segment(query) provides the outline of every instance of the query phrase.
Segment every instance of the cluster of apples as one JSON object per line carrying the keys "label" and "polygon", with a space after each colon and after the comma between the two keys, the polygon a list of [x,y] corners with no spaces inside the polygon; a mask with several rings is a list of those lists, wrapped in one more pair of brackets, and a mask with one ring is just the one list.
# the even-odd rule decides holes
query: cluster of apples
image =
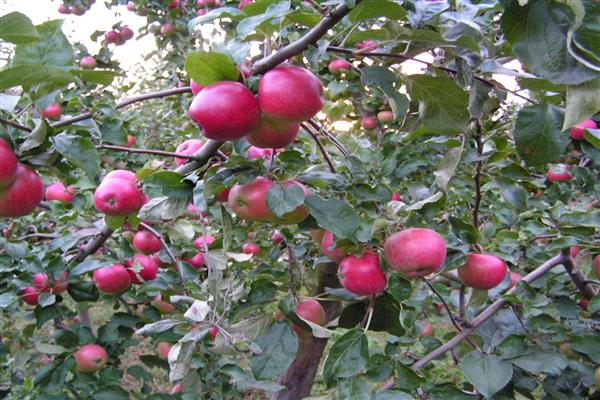
{"label": "cluster of apples", "polygon": [[33,278],[32,285],[24,288],[21,292],[21,296],[24,302],[31,305],[37,305],[39,300],[39,295],[42,293],[61,294],[68,288],[68,280],[67,272],[63,272],[58,280],[50,279],[46,273],[36,273]]}
{"label": "cluster of apples", "polygon": [[130,258],[125,260],[123,264],[116,263],[111,266],[97,269],[93,272],[93,280],[99,290],[106,293],[113,294],[120,294],[128,290],[132,284],[138,284],[155,279],[158,273],[158,266],[154,259],[144,254],[137,254]]}
{"label": "cluster of apples", "polygon": [[79,16],[83,15],[90,9],[91,5],[95,3],[95,0],[80,0],[78,1],[71,1],[71,5],[64,3],[59,4],[58,8],[58,12],[65,15],[72,14]]}
{"label": "cluster of apples", "polygon": [[121,26],[109,31],[105,32],[104,37],[105,41],[110,44],[121,45],[125,44],[129,40],[133,38],[134,34],[133,30],[127,26]]}
{"label": "cluster of apples", "polygon": [[[553,182],[562,182],[571,180],[572,176],[570,172],[570,166],[567,164],[554,164],[549,167],[547,173],[547,177],[548,181]],[[575,140],[578,141],[584,140],[585,129],[597,129],[598,127],[597,123],[591,118],[583,121],[571,128],[569,132],[570,137]]]}
{"label": "cluster of apples", "polygon": [[9,144],[0,138],[0,217],[20,217],[30,214],[41,202],[44,194],[42,179],[38,173],[26,165],[19,163],[13,150]]}

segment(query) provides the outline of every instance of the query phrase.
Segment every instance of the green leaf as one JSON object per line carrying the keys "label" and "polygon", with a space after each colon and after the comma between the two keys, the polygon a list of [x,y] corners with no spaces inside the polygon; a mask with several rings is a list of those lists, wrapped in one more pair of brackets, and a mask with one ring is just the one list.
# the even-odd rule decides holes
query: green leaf
{"label": "green leaf", "polygon": [[270,188],[266,199],[266,203],[269,208],[277,217],[281,218],[287,213],[293,211],[304,203],[304,192],[300,186],[294,184],[285,186],[280,184],[275,184]]}
{"label": "green leaf", "polygon": [[75,277],[73,276],[78,276],[97,269],[104,267],[110,266],[112,264],[108,262],[104,262],[97,260],[85,260],[77,265],[77,266],[70,271],[69,275]]}
{"label": "green leaf", "polygon": [[365,86],[376,86],[384,93],[392,109],[394,115],[394,119],[398,120],[403,118],[408,110],[409,102],[407,96],[399,92],[399,87],[396,76],[387,68],[375,66],[361,68],[361,80]]}
{"label": "green leaf", "polygon": [[451,79],[444,77],[434,77],[423,75],[412,75],[408,81],[409,87],[409,92],[412,99],[422,102],[424,105],[424,110],[421,116],[424,128],[427,132],[440,134],[461,133],[466,132],[470,116],[468,111],[469,99],[469,94],[460,87]]}
{"label": "green leaf", "polygon": [[600,363],[600,337],[596,336],[587,335],[574,338],[571,344],[573,349],[578,352],[586,355],[595,363]]}
{"label": "green leaf", "polygon": [[568,129],[593,115],[600,110],[600,77],[588,82],[578,85],[568,86],[566,95],[567,97],[565,111],[565,117],[562,130]]}
{"label": "green leaf", "polygon": [[351,10],[347,17],[354,23],[366,19],[384,17],[393,20],[404,20],[406,16],[406,10],[399,4],[395,2],[387,0],[364,0]]}
{"label": "green leaf", "polygon": [[585,133],[584,134],[584,138],[588,143],[592,144],[595,148],[600,150],[600,129],[586,129]]}
{"label": "green leaf", "polygon": [[54,355],[61,354],[68,351],[67,349],[61,346],[52,344],[44,343],[35,343],[35,349],[41,353]]}
{"label": "green leaf", "polygon": [[476,352],[471,352],[461,361],[460,366],[468,381],[472,383],[477,391],[485,397],[490,398],[504,387],[512,379],[513,370],[510,363],[503,361],[492,355],[483,355]]}
{"label": "green leaf", "polygon": [[366,184],[358,184],[353,187],[351,193],[353,198],[360,202],[386,202],[390,199],[392,194],[390,190],[384,185],[376,185],[375,187],[371,187]]}
{"label": "green leaf", "polygon": [[496,186],[500,191],[502,195],[514,208],[518,210],[522,210],[526,207],[527,193],[521,186],[506,179],[499,178],[494,182]]}
{"label": "green leaf", "polygon": [[69,294],[75,301],[79,302],[92,301],[96,301],[99,297],[99,292],[96,286],[93,282],[89,281],[87,282],[79,282],[69,283],[67,290]]}
{"label": "green leaf", "polygon": [[24,143],[19,146],[19,153],[23,153],[38,147],[45,142],[47,136],[47,132],[48,126],[45,120],[41,119],[37,123],[34,129],[27,137]]}
{"label": "green leaf", "polygon": [[186,57],[184,65],[189,76],[196,82],[205,86],[217,82],[226,80],[231,81],[237,81],[239,77],[239,72],[233,60],[226,54],[215,52],[210,52],[190,51]]}
{"label": "green leaf", "polygon": [[257,29],[261,25],[266,22],[286,16],[287,14],[291,12],[290,7],[290,0],[286,0],[268,6],[265,12],[241,20],[236,29],[239,36],[243,39]]}
{"label": "green leaf", "polygon": [[64,360],[59,358],[54,360],[53,362],[41,368],[36,375],[34,381],[34,386],[41,388],[45,391],[51,392],[64,388],[65,380],[69,371],[74,367],[75,363],[74,358],[70,357]]}
{"label": "green leaf", "polygon": [[107,85],[111,84],[115,77],[119,76],[118,72],[107,70],[86,70],[74,69],[70,71],[74,75],[79,77],[83,80],[87,82],[96,83],[103,85]]}
{"label": "green leaf", "polygon": [[337,385],[337,398],[340,399],[365,400],[371,400],[371,391],[368,384],[365,380],[358,378],[351,378],[349,379],[344,379],[339,381]]}
{"label": "green leaf", "polygon": [[65,133],[61,133],[51,138],[56,150],[66,158],[68,162],[84,170],[90,178],[94,178],[99,173],[100,167],[100,162],[99,155],[92,141],[87,137],[79,135],[73,135]]}
{"label": "green leaf", "polygon": [[184,321],[173,319],[160,320],[160,321],[148,324],[139,329],[134,333],[137,335],[144,335],[163,332],[183,323]]}
{"label": "green leaf", "polygon": [[444,157],[440,160],[434,173],[436,183],[441,190],[445,191],[447,187],[450,180],[454,174],[459,163],[463,152],[464,146],[464,138],[461,137],[462,141],[460,146],[454,147],[450,149]]}
{"label": "green leaf", "polygon": [[531,72],[554,83],[577,85],[596,77],[596,73],[592,70],[587,68],[570,55],[567,49],[567,32],[572,22],[572,12],[568,5],[554,1],[538,0],[531,1],[522,6],[518,0],[512,0],[506,8],[501,20],[502,29],[506,38],[519,58]]}
{"label": "green leaf", "polygon": [[25,44],[34,42],[40,39],[40,36],[29,18],[23,14],[17,12],[13,12],[0,17],[0,39],[16,44]]}
{"label": "green leaf", "polygon": [[547,373],[556,375],[561,373],[567,366],[568,359],[560,353],[554,353],[546,351],[538,351],[516,358],[510,360],[513,364],[533,374]]}
{"label": "green leaf", "polygon": [[513,134],[517,150],[521,158],[523,158],[528,165],[533,166],[541,165],[556,161],[560,156],[564,150],[567,144],[567,137],[561,134],[561,128],[563,124],[564,112],[561,108],[550,104],[542,101],[539,105],[524,107],[518,112],[514,129]]}
{"label": "green leaf", "polygon": [[37,31],[42,39],[31,44],[17,46],[13,60],[12,67],[36,64],[47,66],[62,67],[72,67],[74,63],[73,48],[62,31],[62,20],[51,20],[37,26]]}
{"label": "green leaf", "polygon": [[352,377],[358,374],[366,367],[369,355],[367,338],[363,331],[359,329],[355,329],[349,331],[339,338],[332,346],[324,365],[323,372],[323,379],[330,386],[334,378],[347,378]]}
{"label": "green leaf", "polygon": [[219,7],[212,10],[206,14],[192,19],[188,24],[189,31],[193,30],[195,26],[221,18],[232,17],[238,17],[245,15],[244,11],[238,9],[234,7]]}
{"label": "green leaf", "polygon": [[162,196],[153,198],[141,208],[138,214],[139,218],[143,220],[158,221],[174,219],[184,213],[189,202],[189,199],[176,199],[165,196]]}
{"label": "green leaf", "polygon": [[336,199],[330,199],[326,200],[316,195],[310,195],[305,200],[305,204],[316,221],[319,226],[332,232],[338,237],[344,239],[353,239],[357,230],[359,229],[361,222],[360,216],[356,210],[346,202]]}
{"label": "green leaf", "polygon": [[388,282],[388,288],[387,290],[390,295],[400,303],[402,303],[407,300],[412,296],[413,289],[411,283],[412,282],[397,272],[394,272],[389,275]]}
{"label": "green leaf", "polygon": [[287,369],[294,359],[298,348],[298,337],[288,323],[279,322],[272,325],[268,334],[259,338],[256,342],[261,349],[262,353],[252,358],[251,366],[255,376],[259,379],[272,379]]}
{"label": "green leaf", "polygon": [[258,381],[245,374],[237,365],[227,365],[220,370],[224,374],[232,378],[234,384],[239,390],[244,391],[252,389],[264,391],[272,393],[280,391],[285,388],[284,386],[274,383],[266,381]]}
{"label": "green leaf", "polygon": [[144,185],[150,189],[154,189],[163,195],[175,199],[180,199],[188,201],[191,199],[193,187],[189,181],[184,180],[182,175],[176,172],[170,171],[159,171],[148,176],[144,181]]}
{"label": "green leaf", "polygon": [[74,76],[63,68],[39,65],[20,65],[20,66],[4,69],[0,71],[0,90],[5,90],[20,85],[25,87],[29,87],[34,85],[43,83],[50,84],[52,88],[60,88],[74,80]]}
{"label": "green leaf", "polygon": [[130,398],[128,392],[121,387],[116,385],[110,385],[103,388],[95,392],[91,395],[94,400],[127,400]]}
{"label": "green leaf", "polygon": [[406,393],[398,391],[391,390],[388,390],[384,391],[378,392],[373,396],[372,400],[415,400],[414,397],[413,397]]}

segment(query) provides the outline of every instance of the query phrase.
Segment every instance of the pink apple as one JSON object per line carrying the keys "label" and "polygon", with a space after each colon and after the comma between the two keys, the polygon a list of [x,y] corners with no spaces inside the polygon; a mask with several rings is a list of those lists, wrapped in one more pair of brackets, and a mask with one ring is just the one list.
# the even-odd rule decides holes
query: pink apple
{"label": "pink apple", "polygon": [[325,231],[322,236],[321,241],[321,248],[323,253],[330,259],[335,262],[339,264],[343,259],[347,257],[348,253],[345,250],[336,248],[334,245],[334,237],[333,233],[329,231]]}
{"label": "pink apple", "polygon": [[350,255],[343,259],[339,266],[340,282],[345,289],[353,293],[360,295],[372,295],[384,290],[387,284],[387,278],[385,272],[380,268],[379,257],[374,251],[369,250],[364,252],[362,256],[358,256]]}
{"label": "pink apple", "polygon": [[285,236],[278,231],[276,229],[272,234],[270,239],[271,239],[272,242],[277,244],[285,240]]}
{"label": "pink apple", "polygon": [[510,274],[510,281],[509,288],[510,288],[514,287],[517,283],[519,281],[524,278],[523,277],[521,274],[514,272],[511,271]]}
{"label": "pink apple", "polygon": [[183,261],[191,265],[194,269],[199,269],[205,265],[205,261],[204,256],[202,252],[198,252],[197,254],[192,257],[187,259],[183,259]]}
{"label": "pink apple", "polygon": [[120,178],[111,178],[102,182],[97,188],[94,195],[94,204],[97,210],[109,216],[124,216],[129,215],[137,211],[142,206],[143,195],[136,185],[130,181]]}
{"label": "pink apple", "polygon": [[254,0],[240,0],[240,1],[238,5],[238,9],[243,9],[254,2]]}
{"label": "pink apple", "polygon": [[569,171],[570,169],[569,165],[563,164],[556,164],[550,166],[547,172],[547,177],[550,182],[568,181],[572,178]]}
{"label": "pink apple", "polygon": [[391,236],[385,241],[384,248],[384,258],[389,266],[406,276],[414,278],[422,277],[439,271],[444,263],[446,255],[446,245],[443,237],[433,230],[425,228],[409,228],[396,233]]}
{"label": "pink apple", "polygon": [[467,257],[465,264],[458,269],[458,275],[465,286],[483,290],[488,290],[494,288],[504,280],[508,269],[503,260],[496,256],[488,254],[470,253]]}
{"label": "pink apple", "polygon": [[[193,155],[195,153],[202,147],[203,143],[200,139],[190,139],[183,142],[176,148],[175,153],[178,154],[189,156]],[[176,165],[178,166],[182,165],[188,161],[188,158],[180,158],[176,157],[175,160]]]}
{"label": "pink apple", "polygon": [[[313,299],[307,299],[297,304],[295,308],[295,312],[298,316],[302,318],[318,325],[323,326],[327,323],[327,319],[325,311],[321,304],[317,301]],[[292,323],[292,327],[299,337],[303,338],[312,337],[312,331],[307,331],[300,327]]]}
{"label": "pink apple", "polygon": [[61,294],[67,289],[68,285],[68,277],[66,271],[61,274],[60,280],[50,280],[47,274],[43,273],[36,273],[32,282],[35,287],[41,292],[51,293],[56,294]]}
{"label": "pink apple", "polygon": [[[192,93],[194,96],[198,94],[205,86],[198,83],[192,79],[191,78],[190,83]],[[206,11],[204,10],[198,10],[201,11]]]}
{"label": "pink apple", "polygon": [[17,166],[18,162],[16,156],[11,147],[7,142],[0,138],[0,190],[1,190],[7,187],[15,180],[16,176]]}
{"label": "pink apple", "polygon": [[572,258],[576,258],[580,251],[580,247],[576,245],[575,246],[571,246],[569,250]]}
{"label": "pink apple", "polygon": [[42,179],[35,171],[22,164],[17,164],[13,182],[6,188],[0,191],[0,217],[19,217],[27,215],[37,208],[43,198],[44,192]]}
{"label": "pink apple", "polygon": [[199,235],[194,241],[194,245],[198,250],[203,251],[205,250],[205,247],[208,247],[217,240],[216,239],[215,237],[211,235]]}
{"label": "pink apple", "polygon": [[92,373],[101,369],[106,363],[108,359],[108,354],[104,348],[95,344],[88,344],[81,347],[75,352],[74,357],[78,370],[84,373]]}
{"label": "pink apple", "polygon": [[420,338],[428,336],[433,336],[433,328],[431,324],[429,323],[425,323],[424,325],[423,323],[423,328],[419,334],[418,337]]}
{"label": "pink apple", "polygon": [[137,178],[134,172],[127,170],[117,169],[119,170],[114,170],[110,172],[104,177],[102,181],[107,181],[111,179],[116,178],[124,179],[132,183],[136,183],[137,182]]}
{"label": "pink apple", "polygon": [[214,326],[212,327],[211,327],[209,332],[211,339],[212,340],[214,341],[219,331],[220,330],[216,327]]}
{"label": "pink apple", "polygon": [[113,294],[119,294],[129,289],[131,285],[131,278],[126,268],[120,264],[114,264],[110,267],[106,267],[98,269],[93,272],[93,280],[100,291]]}
{"label": "pink apple", "polygon": [[381,122],[389,122],[394,120],[394,116],[392,111],[381,111],[377,113],[377,119]]}
{"label": "pink apple", "polygon": [[62,114],[62,108],[60,104],[58,103],[52,103],[42,111],[42,117],[46,119],[52,119],[56,120],[60,118]]}
{"label": "pink apple", "polygon": [[170,303],[162,300],[161,294],[157,294],[151,304],[162,314],[171,314],[175,312],[176,311],[176,307]]}
{"label": "pink apple", "polygon": [[259,247],[256,243],[250,242],[246,242],[242,247],[242,252],[245,254],[250,254],[254,256],[256,256],[260,254],[261,250],[260,245]]}
{"label": "pink apple", "polygon": [[570,129],[570,137],[577,140],[582,140],[584,137],[585,129],[596,129],[597,125],[595,121],[591,119],[586,119]]}
{"label": "pink apple", "polygon": [[[196,15],[198,16],[202,16],[206,14],[207,12],[207,10],[205,9],[199,9],[196,11]],[[192,91],[193,93],[193,88]],[[194,94],[196,94],[195,92]]]}
{"label": "pink apple", "polygon": [[132,12],[135,11],[135,3],[133,1],[129,1],[127,4],[127,10]]}
{"label": "pink apple", "polygon": [[378,121],[375,117],[369,116],[370,117],[366,117],[362,118],[361,122],[361,126],[366,130],[371,130],[375,129],[378,125]]}
{"label": "pink apple", "polygon": [[150,232],[146,230],[140,230],[134,235],[133,240],[133,247],[143,253],[146,254],[156,253],[162,249],[162,245],[159,239],[154,235]]}
{"label": "pink apple", "polygon": [[70,11],[68,7],[64,4],[59,4],[58,8],[58,12],[65,15],[70,14]]}
{"label": "pink apple", "polygon": [[172,10],[180,6],[180,0],[173,0],[169,3],[168,8],[170,10]]}
{"label": "pink apple", "polygon": [[337,74],[342,72],[347,71],[351,68],[351,64],[347,61],[343,59],[336,59],[332,61],[331,61],[328,66],[329,71],[333,74]]}
{"label": "pink apple", "polygon": [[124,26],[120,28],[119,35],[122,41],[124,41],[124,42],[133,38],[134,34],[133,30],[127,26]]}
{"label": "pink apple", "polygon": [[75,189],[71,186],[65,187],[63,183],[59,182],[54,182],[46,188],[45,195],[47,201],[51,201],[55,200],[64,203],[71,203],[75,196]]}
{"label": "pink apple", "polygon": [[105,31],[104,37],[107,43],[111,43],[114,44],[119,43],[121,39],[119,33],[116,31],[107,31],[106,33]]}
{"label": "pink apple", "polygon": [[[250,146],[247,151],[247,157],[250,161],[251,160],[258,158],[263,158],[269,160],[272,156],[273,152],[273,148],[261,148],[254,146]],[[279,148],[278,151],[280,151]]]}
{"label": "pink apple", "polygon": [[82,58],[80,62],[80,67],[83,69],[89,70],[94,69],[97,67],[97,63],[96,59],[90,56],[85,56],[87,57]]}
{"label": "pink apple", "polygon": [[164,37],[168,37],[172,36],[175,32],[175,25],[169,22],[165,22],[160,28],[160,32]]}
{"label": "pink apple", "polygon": [[369,39],[360,42],[355,46],[364,53],[372,52],[373,51],[377,49],[378,45],[376,41]]}
{"label": "pink apple", "polygon": [[130,277],[132,283],[136,284],[140,284],[147,281],[154,280],[158,273],[158,265],[154,262],[152,258],[145,255],[137,254],[132,258],[128,259],[124,262]]}
{"label": "pink apple", "polygon": [[25,287],[21,292],[20,294],[24,302],[30,305],[37,305],[39,300],[39,296],[40,292],[37,288],[29,286],[30,287]]}
{"label": "pink apple", "polygon": [[259,123],[255,129],[251,131],[247,137],[248,142],[252,145],[261,148],[269,149],[285,147],[293,143],[298,133],[300,125],[298,123],[278,122],[273,122],[265,118],[261,118]]}
{"label": "pink apple", "polygon": [[157,345],[157,351],[158,357],[164,360],[168,360],[168,355],[172,347],[172,344],[167,342],[159,342]]}
{"label": "pink apple", "polygon": [[397,192],[393,192],[392,195],[391,200],[394,201],[401,201],[401,195]]}
{"label": "pink apple", "polygon": [[131,135],[127,135],[127,147],[130,147],[135,146],[137,141],[135,136]]}

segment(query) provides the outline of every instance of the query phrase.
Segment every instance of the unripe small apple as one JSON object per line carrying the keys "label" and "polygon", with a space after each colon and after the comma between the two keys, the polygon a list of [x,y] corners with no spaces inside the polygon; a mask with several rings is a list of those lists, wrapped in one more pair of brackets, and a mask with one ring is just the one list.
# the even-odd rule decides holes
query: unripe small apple
{"label": "unripe small apple", "polygon": [[158,357],[164,360],[168,360],[168,356],[170,351],[172,347],[172,344],[167,342],[159,342],[157,345],[157,351]]}
{"label": "unripe small apple", "polygon": [[328,66],[329,71],[333,74],[337,74],[343,72],[343,71],[347,71],[351,68],[351,64],[346,60],[342,59],[336,59],[332,61],[331,61]]}
{"label": "unripe small apple", "polygon": [[78,370],[84,373],[92,373],[97,371],[104,367],[108,359],[108,354],[104,348],[95,344],[88,344],[81,347],[75,352],[74,357]]}
{"label": "unripe small apple", "polygon": [[321,242],[321,248],[323,253],[330,259],[335,262],[339,264],[348,254],[345,250],[336,248],[334,245],[334,237],[333,233],[329,231],[325,231],[322,236]]}
{"label": "unripe small apple", "polygon": [[68,7],[64,4],[60,4],[58,7],[58,11],[59,13],[67,15],[70,14],[70,11]]}
{"label": "unripe small apple", "polygon": [[211,327],[209,332],[211,339],[212,340],[214,341],[219,331],[219,330],[216,326],[212,326],[214,327]]}
{"label": "unripe small apple", "polygon": [[7,187],[15,180],[18,162],[15,154],[12,148],[7,142],[0,138],[0,190],[1,190]]}
{"label": "unripe small apple", "polygon": [[401,195],[397,192],[393,192],[391,198],[392,201],[401,201]]}
{"label": "unripe small apple", "polygon": [[137,182],[137,178],[134,172],[127,170],[117,169],[119,170],[114,170],[108,173],[102,180],[102,182],[107,181],[114,178],[124,179],[130,182],[135,184]]}
{"label": "unripe small apple", "polygon": [[140,230],[134,235],[132,244],[134,248],[145,254],[150,254],[158,252],[162,249],[162,244],[158,238],[148,231],[144,230]]}
{"label": "unripe small apple", "polygon": [[130,147],[135,146],[137,141],[135,136],[131,135],[127,135],[127,147]]}
{"label": "unripe small apple", "polygon": [[42,117],[46,119],[52,119],[56,120],[60,118],[62,114],[62,108],[60,104],[58,103],[52,103],[42,111]]}
{"label": "unripe small apple", "polygon": [[110,43],[115,44],[119,42],[120,42],[121,39],[119,33],[115,31],[107,31],[106,33],[105,31],[104,37],[107,43]]}
{"label": "unripe small apple", "polygon": [[194,269],[199,269],[205,265],[205,261],[204,256],[202,252],[198,252],[197,254],[192,257],[187,259],[183,259],[183,261],[191,265]]}
{"label": "unripe small apple", "polygon": [[272,234],[270,239],[271,239],[272,242],[277,244],[285,240],[285,236],[278,231],[276,229]]}
{"label": "unripe small apple", "polygon": [[89,70],[94,69],[97,67],[97,63],[96,59],[90,56],[85,56],[87,57],[82,58],[80,62],[80,67],[83,69]]}
{"label": "unripe small apple", "polygon": [[36,305],[38,304],[40,291],[36,288],[31,286],[27,287],[25,287],[21,292],[20,294],[24,302],[30,305]]}
{"label": "unripe small apple", "polygon": [[375,129],[378,125],[378,121],[375,117],[369,116],[370,117],[365,117],[361,119],[361,126],[366,130],[371,130]]}
{"label": "unripe small apple", "polygon": [[199,235],[194,241],[194,245],[198,250],[203,251],[213,243],[217,240],[216,239],[215,237],[211,235]]}
{"label": "unripe small apple", "polygon": [[[327,323],[327,319],[325,311],[321,304],[317,301],[313,299],[307,299],[297,304],[295,308],[295,313],[300,317],[318,325],[323,326]],[[312,336],[312,331],[307,331],[300,327],[292,323],[292,327],[299,337],[304,338]]]}
{"label": "unripe small apple", "polygon": [[394,120],[394,116],[392,111],[381,111],[377,113],[377,119],[381,122],[389,122]]}
{"label": "unripe small apple", "polygon": [[374,251],[367,250],[360,257],[351,255],[343,259],[339,265],[340,282],[345,289],[353,293],[360,295],[372,295],[384,290],[387,284],[387,278],[385,272],[380,268],[379,257]]}
{"label": "unripe small apple", "polygon": [[143,200],[143,195],[136,185],[130,181],[120,178],[111,178],[102,182],[97,188],[94,195],[94,204],[97,210],[107,215],[114,216],[125,216],[137,211],[141,207]]}
{"label": "unripe small apple", "polygon": [[496,256],[488,254],[471,253],[467,255],[465,264],[457,270],[458,275],[465,286],[483,290],[488,290],[494,288],[504,280],[508,269],[503,260]]}
{"label": "unripe small apple", "polygon": [[396,233],[391,236],[385,241],[384,248],[384,257],[389,266],[406,276],[413,278],[422,277],[438,271],[442,268],[446,255],[446,245],[443,237],[433,230],[425,228],[409,228]]}
{"label": "unripe small apple", "polygon": [[[137,254],[132,258],[128,259],[124,262],[130,277],[132,283],[136,284],[140,284],[147,281],[154,280],[158,273],[158,265],[153,261],[151,257],[145,255]],[[136,270],[141,269],[138,271]]]}
{"label": "unripe small apple", "polygon": [[126,41],[132,39],[134,35],[134,33],[132,29],[127,26],[122,26],[119,32],[119,35],[122,41]]}
{"label": "unripe small apple", "polygon": [[378,45],[376,41],[369,39],[367,39],[360,42],[355,46],[364,53],[372,52],[373,51],[377,49]]}
{"label": "unripe small apple", "polygon": [[551,165],[547,172],[547,177],[550,182],[568,181],[572,178],[569,171],[570,169],[569,165],[563,164],[554,164],[556,165]]}
{"label": "unripe small apple", "polygon": [[71,186],[65,187],[63,183],[59,182],[54,182],[46,188],[45,195],[47,201],[53,201],[55,200],[67,204],[72,202],[75,196],[75,189]]}
{"label": "unripe small apple", "polygon": [[[7,187],[0,191],[0,218],[5,217],[21,217],[29,214],[38,207],[42,200],[44,195],[43,183],[41,178],[34,170],[18,162],[12,183]],[[0,163],[5,161],[1,159]]]}
{"label": "unripe small apple", "polygon": [[[189,156],[193,155],[196,152],[202,147],[203,143],[200,139],[190,139],[183,142],[176,148],[175,153],[178,154]],[[189,160],[186,158],[180,158],[176,157],[175,160],[176,165],[178,166],[182,165]]]}
{"label": "unripe small apple", "polygon": [[570,130],[570,137],[576,140],[580,140],[584,139],[585,129],[596,129],[597,125],[595,121],[591,119],[587,119],[572,127]]}
{"label": "unripe small apple", "polygon": [[256,256],[260,254],[261,250],[260,245],[259,247],[256,243],[250,242],[246,242],[242,247],[242,252],[245,254],[250,254],[254,256]]}
{"label": "unripe small apple", "polygon": [[172,36],[175,32],[175,25],[169,22],[165,22],[160,28],[160,32],[164,37],[168,37]]}
{"label": "unripe small apple", "polygon": [[[205,86],[198,83],[192,79],[190,81],[190,85],[192,93],[194,96],[198,94]],[[203,9],[202,11],[204,11]]]}
{"label": "unripe small apple", "polygon": [[578,354],[573,350],[571,344],[567,342],[564,342],[559,345],[559,352],[571,359],[575,359],[579,358]]}
{"label": "unripe small apple", "polygon": [[119,294],[129,289],[131,285],[131,278],[126,268],[120,264],[114,264],[110,267],[106,267],[95,270],[93,274],[93,280],[100,291],[113,294]]}
{"label": "unripe small apple", "polygon": [[421,331],[418,335],[419,338],[422,338],[428,336],[433,336],[433,328],[431,324],[429,323],[425,323],[423,324],[423,328]]}

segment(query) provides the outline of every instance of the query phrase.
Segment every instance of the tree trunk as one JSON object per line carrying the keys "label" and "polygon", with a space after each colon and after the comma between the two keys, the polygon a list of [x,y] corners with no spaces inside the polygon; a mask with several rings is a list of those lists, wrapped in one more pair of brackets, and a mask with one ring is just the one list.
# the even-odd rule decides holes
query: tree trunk
{"label": "tree trunk", "polygon": [[[278,379],[278,383],[287,387],[287,390],[283,390],[275,394],[272,398],[274,400],[299,400],[309,396],[321,358],[323,352],[327,343],[328,339],[318,338],[312,336],[300,339],[298,351],[295,359],[289,367]],[[325,287],[339,287],[339,281],[337,275],[338,266],[334,263],[324,264],[319,266],[318,286],[313,294],[319,294],[324,292]],[[340,303],[333,301],[324,301],[320,303],[325,309],[328,321],[332,320],[339,314],[340,308]]]}

